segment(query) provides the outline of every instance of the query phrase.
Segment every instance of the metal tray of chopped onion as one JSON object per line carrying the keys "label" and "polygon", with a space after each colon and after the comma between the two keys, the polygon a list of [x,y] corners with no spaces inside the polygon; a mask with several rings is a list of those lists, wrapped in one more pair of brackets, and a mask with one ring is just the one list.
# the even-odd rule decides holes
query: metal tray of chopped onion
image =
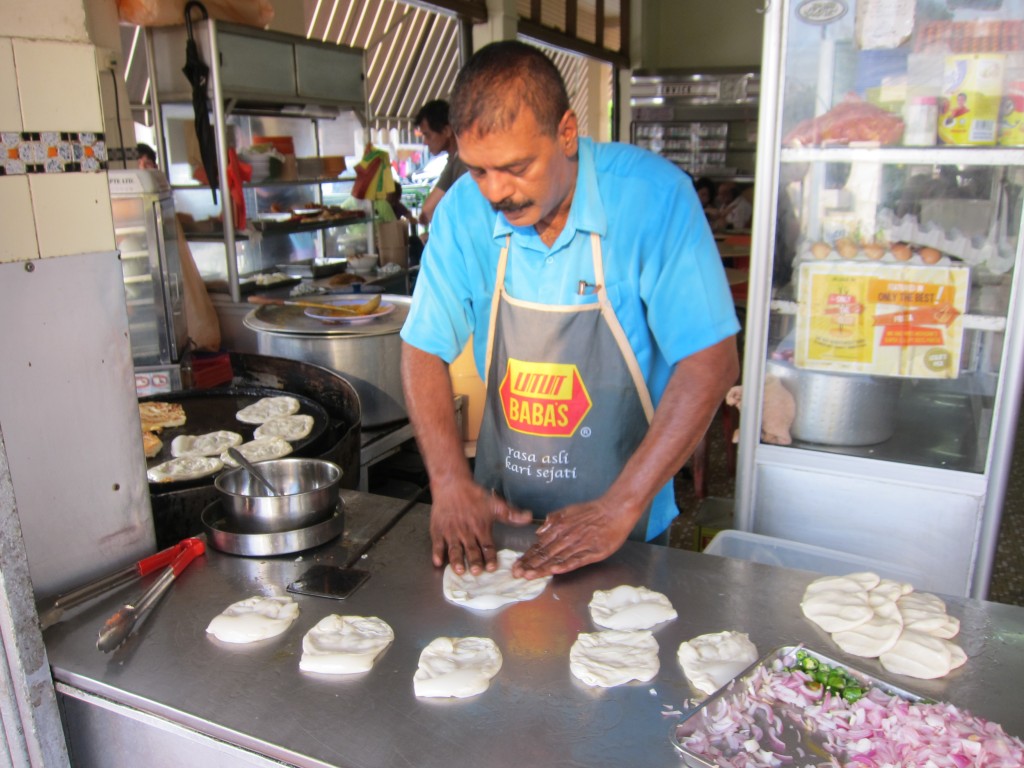
{"label": "metal tray of chopped onion", "polygon": [[828,721],[839,712],[848,713],[851,706],[875,689],[875,696],[911,703],[925,702],[921,696],[801,645],[780,647],[765,655],[704,701],[689,717],[672,728],[669,739],[690,768],[778,766],[839,766],[848,763],[848,744],[853,743],[853,751],[866,747],[859,731],[846,729],[847,739],[835,739],[836,731]]}

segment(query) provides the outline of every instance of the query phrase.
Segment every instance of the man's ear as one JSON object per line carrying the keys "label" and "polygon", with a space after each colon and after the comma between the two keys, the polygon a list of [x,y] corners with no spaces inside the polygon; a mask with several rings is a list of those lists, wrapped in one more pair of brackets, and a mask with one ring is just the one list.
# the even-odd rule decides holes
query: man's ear
{"label": "man's ear", "polygon": [[558,137],[559,145],[565,155],[570,158],[575,157],[578,151],[578,120],[573,110],[570,109],[565,112],[559,124],[558,131]]}

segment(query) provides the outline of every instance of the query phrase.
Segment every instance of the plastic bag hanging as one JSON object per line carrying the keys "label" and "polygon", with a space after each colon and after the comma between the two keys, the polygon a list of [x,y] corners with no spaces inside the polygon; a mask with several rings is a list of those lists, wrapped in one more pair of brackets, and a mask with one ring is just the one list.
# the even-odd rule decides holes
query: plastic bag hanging
{"label": "plastic bag hanging", "polygon": [[361,161],[355,166],[356,180],[353,186],[352,195],[358,199],[377,200],[386,199],[387,195],[394,191],[394,182],[390,169],[390,158],[387,152],[367,144]]}
{"label": "plastic bag hanging", "polygon": [[206,8],[196,0],[192,0],[186,4],[184,14],[187,37],[186,48],[186,63],[182,70],[191,85],[195,131],[206,180],[210,185],[214,203],[217,203],[217,192],[219,185],[219,170],[218,166],[215,129],[210,122],[207,89],[210,69],[201,58],[193,33],[192,11],[197,8],[205,21],[209,18]]}

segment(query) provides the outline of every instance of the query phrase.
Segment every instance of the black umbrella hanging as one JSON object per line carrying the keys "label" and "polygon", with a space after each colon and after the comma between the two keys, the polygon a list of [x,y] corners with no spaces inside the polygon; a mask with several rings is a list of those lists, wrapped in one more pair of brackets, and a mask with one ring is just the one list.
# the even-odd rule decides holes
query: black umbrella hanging
{"label": "black umbrella hanging", "polygon": [[201,2],[191,0],[185,5],[184,14],[187,35],[186,52],[186,63],[182,70],[192,87],[192,98],[195,130],[202,162],[213,196],[214,203],[217,203],[217,192],[219,185],[219,174],[217,156],[215,131],[210,122],[207,95],[209,68],[202,60],[193,35],[192,9],[199,9],[204,20],[209,18],[208,12]]}

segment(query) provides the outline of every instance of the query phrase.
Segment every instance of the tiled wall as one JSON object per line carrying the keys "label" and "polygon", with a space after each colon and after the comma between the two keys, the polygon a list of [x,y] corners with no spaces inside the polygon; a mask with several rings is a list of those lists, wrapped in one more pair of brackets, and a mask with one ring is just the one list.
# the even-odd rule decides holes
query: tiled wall
{"label": "tiled wall", "polygon": [[0,213],[0,262],[6,262],[114,250],[113,229],[105,168],[106,151],[95,47],[87,41],[82,5],[61,0],[43,0],[15,5],[11,0],[0,0],[0,14],[5,20],[0,43]]}

